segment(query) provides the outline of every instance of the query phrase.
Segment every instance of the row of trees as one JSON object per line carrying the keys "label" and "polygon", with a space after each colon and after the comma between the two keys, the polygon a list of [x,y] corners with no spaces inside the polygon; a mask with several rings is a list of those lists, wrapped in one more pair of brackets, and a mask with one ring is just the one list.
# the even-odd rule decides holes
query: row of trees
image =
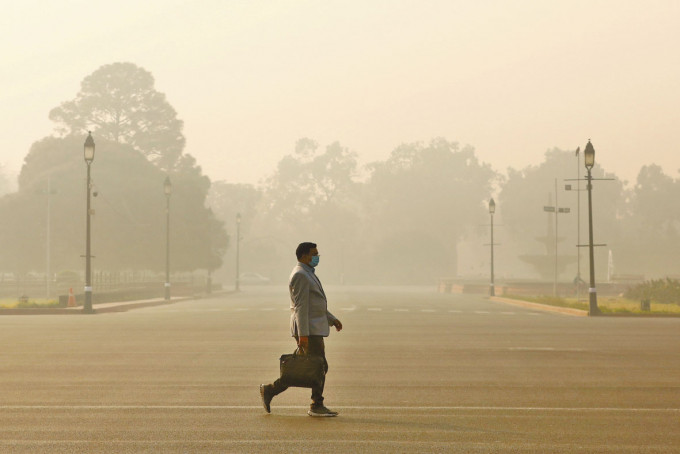
{"label": "row of trees", "polygon": [[155,90],[152,74],[130,63],[116,63],[102,67],[84,79],[76,98],[53,109],[49,116],[56,124],[57,136],[45,138],[34,143],[26,157],[18,179],[18,190],[0,198],[0,270],[21,275],[31,271],[44,272],[48,254],[52,272],[82,269],[85,231],[86,166],[83,155],[83,145],[88,130],[92,131],[96,144],[96,154],[92,166],[93,200],[93,226],[92,247],[95,267],[100,270],[163,270],[165,262],[166,201],[162,183],[168,175],[174,188],[171,197],[171,247],[173,272],[219,268],[228,245],[228,237],[223,225],[205,204],[210,184],[193,157],[183,152],[185,140],[182,134],[182,122],[163,95]]}
{"label": "row of trees", "polygon": [[[130,63],[116,63],[102,67],[84,79],[75,99],[62,104],[49,112],[59,134],[37,141],[28,153],[18,181],[18,190],[0,198],[0,271],[19,273],[44,270],[48,243],[54,271],[82,268],[86,169],[82,153],[84,138],[91,129],[98,148],[93,166],[94,200],[93,251],[96,269],[112,271],[131,269],[163,270],[164,264],[165,198],[162,181],[169,175],[173,185],[171,213],[172,270],[218,269],[225,263],[225,277],[234,272],[233,244],[236,214],[241,213],[241,271],[257,271],[278,281],[286,278],[296,244],[302,241],[317,241],[322,252],[324,277],[330,281],[362,283],[431,283],[442,277],[487,275],[488,267],[488,201],[493,194],[497,202],[497,273],[500,278],[552,276],[553,244],[558,244],[562,280],[576,275],[577,219],[581,219],[581,243],[586,242],[586,203],[577,211],[576,197],[584,193],[563,191],[565,180],[583,176],[582,162],[572,151],[548,150],[542,163],[502,174],[477,158],[473,148],[441,138],[398,146],[386,159],[359,169],[357,154],[336,142],[323,147],[312,139],[302,138],[259,185],[243,185],[220,181],[211,184],[193,157],[185,153],[181,121],[163,95],[155,90],[152,74]],[[598,273],[604,275],[611,250],[617,273],[654,276],[680,273],[676,264],[680,211],[673,202],[680,191],[680,181],[664,174],[659,167],[652,165],[642,168],[635,184],[630,187],[596,164],[592,176],[613,181],[595,181],[595,239],[608,247],[598,249]],[[542,207],[555,204],[572,209],[569,215],[559,215],[559,233],[555,236],[555,220]]]}
{"label": "row of trees", "polygon": [[[211,205],[231,229],[236,211],[244,215],[242,256],[246,267],[283,281],[290,264],[295,243],[302,241],[318,241],[323,256],[324,276],[347,282],[427,283],[442,277],[464,276],[486,278],[489,268],[489,228],[488,199],[496,193],[496,241],[501,243],[496,252],[496,270],[500,279],[537,278],[553,280],[556,242],[558,247],[559,280],[574,280],[577,273],[577,243],[587,244],[587,213],[586,182],[568,181],[584,177],[583,158],[570,151],[553,149],[546,152],[542,163],[519,170],[509,169],[505,177],[476,158],[473,148],[439,138],[427,143],[404,144],[394,150],[387,160],[368,165],[362,179],[359,175],[356,155],[336,142],[323,149],[311,139],[299,140],[293,152],[281,160],[275,172],[258,186],[223,183],[214,184],[209,195]],[[680,180],[666,176],[657,165],[643,166],[635,184],[631,186],[596,164],[592,177],[609,181],[594,181],[594,210],[595,242],[607,245],[596,249],[596,269],[599,280],[618,275],[644,275],[648,277],[680,274],[680,268],[675,259],[680,251],[676,238],[680,230],[680,214],[672,202],[680,192]],[[555,214],[544,212],[544,206],[570,207],[570,214],[559,214],[559,231],[555,237]],[[587,276],[587,248],[582,248],[581,276]],[[572,184],[572,192],[565,190],[565,184]],[[609,256],[614,257],[612,271]]]}
{"label": "row of trees", "polygon": [[457,243],[469,233],[469,227],[483,221],[483,199],[488,198],[497,175],[489,166],[478,161],[472,149],[439,138],[428,144],[406,144],[396,149],[386,161],[374,163],[367,169],[370,175],[364,181],[359,178],[356,154],[336,142],[322,148],[314,140],[302,139],[297,142],[294,152],[280,161],[274,174],[265,179],[261,186],[235,185],[223,182],[213,185],[209,204],[226,220],[233,220],[236,211],[242,214],[243,257],[244,267],[283,281],[294,258],[294,247],[301,241],[317,241],[324,257],[324,272],[337,281],[362,282],[431,282],[441,275],[457,274]]}

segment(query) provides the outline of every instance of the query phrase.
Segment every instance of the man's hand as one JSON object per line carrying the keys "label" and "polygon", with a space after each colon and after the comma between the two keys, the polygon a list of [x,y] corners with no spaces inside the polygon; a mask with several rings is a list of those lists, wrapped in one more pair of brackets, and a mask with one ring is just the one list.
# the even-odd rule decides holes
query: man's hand
{"label": "man's hand", "polygon": [[306,336],[300,336],[298,339],[298,346],[302,351],[306,353],[308,349],[309,342],[309,338]]}
{"label": "man's hand", "polygon": [[333,325],[336,329],[338,332],[342,330],[343,326],[340,320],[336,319],[333,324]]}

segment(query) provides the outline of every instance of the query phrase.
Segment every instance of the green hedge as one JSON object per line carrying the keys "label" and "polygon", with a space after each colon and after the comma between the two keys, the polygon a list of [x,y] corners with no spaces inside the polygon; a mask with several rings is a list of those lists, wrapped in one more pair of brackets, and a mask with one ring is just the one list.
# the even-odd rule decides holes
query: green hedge
{"label": "green hedge", "polygon": [[632,300],[644,300],[648,299],[657,303],[670,304],[680,304],[680,280],[667,278],[663,279],[646,281],[633,287],[627,289],[623,297]]}

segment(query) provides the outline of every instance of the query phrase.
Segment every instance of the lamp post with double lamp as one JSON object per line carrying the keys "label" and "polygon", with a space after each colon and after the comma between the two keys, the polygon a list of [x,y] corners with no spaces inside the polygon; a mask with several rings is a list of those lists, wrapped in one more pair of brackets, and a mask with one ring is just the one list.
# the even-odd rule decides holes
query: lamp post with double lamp
{"label": "lamp post with double lamp", "polygon": [[592,178],[591,171],[594,166],[595,160],[595,151],[589,139],[584,151],[584,161],[587,172],[587,183],[589,222],[589,249],[590,271],[589,302],[589,315],[598,315],[600,312],[597,305],[597,298],[595,281],[594,262],[593,222],[592,207]]}
{"label": "lamp post with double lamp", "polygon": [[170,198],[172,190],[172,185],[169,176],[166,176],[164,183],[164,191],[166,198],[166,253],[165,276],[165,280],[164,289],[165,287],[164,300],[169,301],[171,297],[170,288]]}
{"label": "lamp post with double lamp", "polygon": [[239,270],[240,260],[240,231],[241,217],[240,213],[237,213],[236,220],[236,225],[237,229],[236,234],[236,266],[235,287],[235,291],[240,291],[240,274]]}
{"label": "lamp post with double lamp", "polygon": [[93,313],[92,304],[91,260],[91,187],[91,175],[90,171],[91,165],[94,159],[95,149],[95,144],[90,131],[84,145],[84,157],[87,167],[87,179],[86,224],[86,251],[85,256],[86,260],[85,279],[85,299],[83,309],[83,313]]}
{"label": "lamp post with double lamp", "polygon": [[494,247],[493,224],[493,216],[495,212],[495,202],[492,197],[489,202],[490,226],[490,244],[491,254],[490,259],[491,263],[490,268],[490,281],[489,296],[495,296],[494,270]]}

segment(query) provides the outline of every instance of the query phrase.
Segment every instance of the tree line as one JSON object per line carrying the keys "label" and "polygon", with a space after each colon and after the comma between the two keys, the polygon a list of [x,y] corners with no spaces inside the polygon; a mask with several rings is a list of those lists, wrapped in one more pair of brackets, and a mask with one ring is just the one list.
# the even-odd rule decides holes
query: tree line
{"label": "tree line", "polygon": [[[237,211],[246,220],[242,236],[246,267],[282,281],[292,258],[290,245],[303,240],[317,241],[329,252],[329,263],[322,269],[337,282],[365,283],[433,283],[443,277],[489,278],[489,199],[495,196],[496,208],[496,273],[502,280],[522,279],[553,280],[556,248],[561,282],[576,280],[578,249],[582,251],[580,276],[588,280],[587,248],[577,248],[588,244],[588,219],[584,159],[573,150],[546,150],[541,163],[518,170],[510,168],[505,176],[477,158],[473,148],[437,137],[428,143],[401,144],[386,160],[367,165],[363,174],[358,171],[357,155],[336,142],[323,148],[311,139],[300,139],[292,152],[281,159],[274,173],[257,186],[216,182],[210,190],[210,203],[229,229]],[[672,202],[680,191],[680,180],[666,176],[658,165],[644,165],[632,187],[596,163],[593,169],[593,215],[595,243],[605,245],[596,249],[597,280],[680,275],[676,261],[680,214]],[[548,206],[570,209],[556,220],[553,212],[543,210]]]}
{"label": "tree line", "polygon": [[[488,270],[489,198],[497,200],[496,276],[507,279],[551,277],[556,248],[561,280],[571,280],[576,274],[578,242],[587,242],[587,211],[584,182],[569,181],[585,174],[581,157],[572,150],[548,149],[540,163],[519,170],[510,169],[504,174],[478,159],[473,147],[442,138],[401,144],[385,159],[360,168],[357,154],[338,142],[322,145],[310,138],[301,138],[258,185],[211,182],[191,155],[185,153],[181,121],[163,94],[156,91],[151,73],[129,62],[105,65],[84,79],[75,99],[61,104],[50,112],[58,133],[35,142],[27,155],[18,182],[18,190],[0,197],[0,270],[21,274],[45,269],[46,248],[49,243],[53,271],[82,269],[86,169],[82,153],[84,138],[91,129],[97,145],[92,171],[94,192],[93,241],[94,267],[107,271],[138,269],[162,270],[164,266],[165,198],[162,181],[169,175],[173,186],[171,198],[171,251],[173,271],[221,270],[225,282],[233,278],[235,241],[239,241],[241,270],[257,272],[280,282],[286,279],[296,244],[304,240],[319,243],[324,277],[330,282],[411,284],[436,282],[440,277],[484,277]],[[654,165],[643,166],[634,184],[628,185],[596,163],[592,177],[611,180],[593,182],[595,241],[607,246],[598,248],[596,268],[600,279],[607,273],[644,275],[650,277],[680,274],[675,263],[680,212],[674,203],[680,182]],[[550,205],[570,208],[570,212],[555,216],[543,208]],[[240,238],[236,237],[236,214],[240,214]],[[587,275],[587,261],[583,260],[581,275]],[[580,191],[565,191],[565,183]]]}
{"label": "tree line", "polygon": [[92,164],[92,251],[95,269],[110,271],[133,270],[163,270],[165,261],[166,202],[163,183],[168,176],[173,188],[170,200],[172,271],[214,270],[220,267],[229,239],[222,223],[205,203],[211,183],[193,157],[183,151],[185,143],[181,121],[163,94],[155,90],[153,77],[149,72],[131,63],[115,63],[103,66],[84,79],[76,98],[52,109],[49,116],[55,123],[57,134],[35,142],[26,156],[18,180],[18,190],[4,195],[0,200],[0,270],[20,276],[30,272],[44,272],[49,251],[52,272],[83,269],[85,230],[86,169],[83,152],[85,138],[91,130],[96,144],[95,158]]}

